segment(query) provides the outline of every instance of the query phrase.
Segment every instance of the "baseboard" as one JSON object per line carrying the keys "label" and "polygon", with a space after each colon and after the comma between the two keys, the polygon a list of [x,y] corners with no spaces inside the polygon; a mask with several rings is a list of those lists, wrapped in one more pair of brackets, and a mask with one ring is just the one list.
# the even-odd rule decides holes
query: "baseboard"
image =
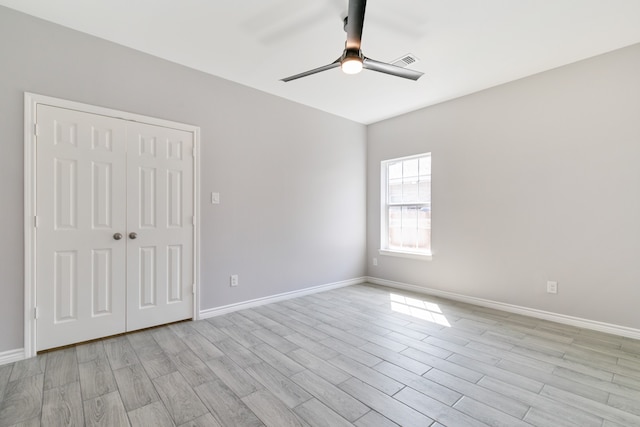
{"label": "baseboard", "polygon": [[199,311],[199,319],[204,319],[213,317],[244,309],[250,308],[263,305],[312,294],[339,288],[364,283],[368,279],[364,277],[363,277],[327,284],[316,286],[294,291],[274,295],[213,308]]}
{"label": "baseboard", "polygon": [[25,353],[23,348],[12,350],[0,352],[0,365],[4,365],[25,359]]}
{"label": "baseboard", "polygon": [[368,283],[430,295],[438,296],[456,301],[462,302],[512,313],[555,322],[580,328],[602,332],[635,339],[640,339],[640,330],[623,326],[612,324],[581,318],[515,305],[479,298],[467,296],[450,292],[409,284],[372,277],[366,277]]}

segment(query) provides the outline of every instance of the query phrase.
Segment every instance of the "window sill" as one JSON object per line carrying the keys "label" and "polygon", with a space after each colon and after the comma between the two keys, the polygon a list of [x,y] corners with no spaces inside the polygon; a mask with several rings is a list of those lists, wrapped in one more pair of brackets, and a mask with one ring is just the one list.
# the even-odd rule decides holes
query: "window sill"
{"label": "window sill", "polygon": [[391,256],[411,259],[415,259],[425,261],[432,261],[432,254],[426,254],[411,252],[407,252],[399,251],[384,249],[380,249],[379,252],[380,255]]}

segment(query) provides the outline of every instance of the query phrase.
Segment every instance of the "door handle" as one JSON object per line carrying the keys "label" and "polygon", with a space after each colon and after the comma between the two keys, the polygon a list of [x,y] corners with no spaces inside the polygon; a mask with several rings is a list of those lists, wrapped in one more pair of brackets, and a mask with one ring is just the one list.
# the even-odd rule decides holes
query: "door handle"
{"label": "door handle", "polygon": [[129,238],[132,239],[136,239],[137,237],[137,233],[133,232],[129,233]]}
{"label": "door handle", "polygon": [[120,233],[115,233],[113,236],[114,240],[118,240],[122,239],[123,235]]}

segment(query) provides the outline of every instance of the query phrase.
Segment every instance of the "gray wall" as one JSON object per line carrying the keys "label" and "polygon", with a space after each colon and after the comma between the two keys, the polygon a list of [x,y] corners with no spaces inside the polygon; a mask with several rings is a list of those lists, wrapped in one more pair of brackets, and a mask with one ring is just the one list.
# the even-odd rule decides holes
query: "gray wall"
{"label": "gray wall", "polygon": [[[0,352],[23,347],[23,93],[27,91],[201,126],[202,310],[247,300],[363,276],[365,271],[366,130],[364,126],[92,37],[0,7],[0,185],[3,206],[0,212],[4,229],[0,243]],[[222,204],[209,204],[211,191],[220,191]],[[229,274],[239,274],[240,287],[229,288]]]}
{"label": "gray wall", "polygon": [[[640,44],[368,126],[368,271],[370,276],[640,329],[640,77]],[[380,208],[380,160],[426,152],[433,152],[433,260],[429,262],[378,256]],[[558,280],[558,295],[546,294],[546,280]],[[378,267],[370,265],[373,257],[378,257]]]}

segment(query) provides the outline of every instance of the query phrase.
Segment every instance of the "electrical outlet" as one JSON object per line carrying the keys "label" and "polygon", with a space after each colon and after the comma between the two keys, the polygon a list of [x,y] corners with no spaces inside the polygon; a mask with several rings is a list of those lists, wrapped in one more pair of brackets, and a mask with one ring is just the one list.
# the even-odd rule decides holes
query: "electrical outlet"
{"label": "electrical outlet", "polygon": [[548,281],[547,284],[547,293],[556,294],[557,294],[558,288],[557,290],[558,284],[556,281]]}
{"label": "electrical outlet", "polygon": [[230,278],[230,286],[232,286],[233,287],[238,286],[239,282],[238,275],[231,275]]}
{"label": "electrical outlet", "polygon": [[378,261],[377,258],[373,258],[373,266],[377,266],[378,265]]}

